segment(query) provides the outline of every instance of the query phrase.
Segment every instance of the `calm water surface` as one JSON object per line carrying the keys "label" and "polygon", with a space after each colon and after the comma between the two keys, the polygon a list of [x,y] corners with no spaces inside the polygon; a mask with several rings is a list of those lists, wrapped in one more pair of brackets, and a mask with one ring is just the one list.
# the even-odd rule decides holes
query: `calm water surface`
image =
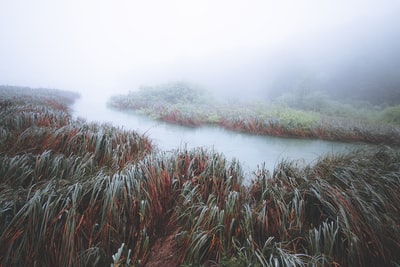
{"label": "calm water surface", "polygon": [[362,145],[318,140],[310,140],[251,135],[234,132],[215,127],[208,127],[192,128],[169,124],[149,119],[144,116],[138,115],[132,112],[122,112],[107,108],[105,98],[96,98],[83,96],[73,105],[73,113],[74,117],[80,117],[92,122],[107,123],[144,134],[151,138],[156,145],[162,150],[167,151],[185,147],[189,148],[199,147],[203,147],[223,153],[228,160],[237,159],[241,162],[243,169],[247,172],[256,170],[257,166],[264,163],[269,170],[273,170],[274,166],[283,159],[295,160],[305,164],[312,164],[319,157],[331,153],[346,152]]}

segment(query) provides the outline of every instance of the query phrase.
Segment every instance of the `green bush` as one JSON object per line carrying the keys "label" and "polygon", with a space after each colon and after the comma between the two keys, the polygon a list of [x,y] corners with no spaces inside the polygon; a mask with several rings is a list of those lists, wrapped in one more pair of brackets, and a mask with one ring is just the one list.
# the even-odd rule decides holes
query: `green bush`
{"label": "green bush", "polygon": [[128,106],[130,101],[132,104],[136,103],[159,104],[167,105],[188,104],[199,104],[206,103],[211,100],[206,91],[194,85],[181,81],[176,82],[172,82],[159,85],[151,86],[141,86],[138,91],[133,91],[129,92],[128,96],[123,96],[125,100],[124,101]]}
{"label": "green bush", "polygon": [[378,118],[379,118],[379,121],[389,123],[400,125],[400,105],[398,105],[396,106],[388,107],[381,111]]}

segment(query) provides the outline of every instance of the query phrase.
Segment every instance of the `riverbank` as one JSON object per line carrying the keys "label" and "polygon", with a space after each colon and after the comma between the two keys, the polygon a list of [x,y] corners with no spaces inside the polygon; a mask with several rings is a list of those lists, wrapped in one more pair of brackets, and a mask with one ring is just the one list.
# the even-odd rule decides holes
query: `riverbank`
{"label": "riverbank", "polygon": [[281,161],[272,172],[262,168],[255,170],[246,186],[240,162],[228,160],[220,153],[201,148],[188,150],[179,149],[169,153],[153,150],[151,140],[134,132],[111,126],[72,119],[67,106],[76,98],[63,92],[5,90],[0,88],[1,105],[0,114],[0,155],[1,159],[0,178],[0,258],[1,265],[31,266],[37,264],[47,266],[103,266],[113,264],[117,266],[155,266],[159,263],[171,266],[206,265],[235,266],[264,265],[299,266],[303,265],[384,266],[399,264],[400,216],[399,151],[385,146],[326,156],[311,166],[302,167],[291,161]]}
{"label": "riverbank", "polygon": [[400,114],[400,109],[396,107],[381,108],[377,110],[365,104],[359,107],[323,99],[319,100],[315,97],[307,102],[307,95],[295,100],[289,97],[290,101],[285,99],[276,102],[238,103],[225,103],[217,101],[198,88],[193,88],[184,83],[171,83],[152,87],[144,87],[140,90],[123,95],[117,95],[110,98],[108,105],[113,108],[124,111],[131,110],[158,120],[191,127],[197,127],[203,125],[216,125],[230,130],[260,135],[267,135],[283,137],[306,138],[346,142],[362,142],[374,144],[400,145],[400,126],[396,116]]}
{"label": "riverbank", "polygon": [[314,139],[284,138],[265,135],[257,135],[224,129],[216,125],[193,127],[188,127],[152,119],[143,114],[139,114],[134,111],[120,111],[106,106],[106,99],[103,101],[92,101],[93,98],[88,95],[83,95],[73,106],[72,113],[74,118],[83,118],[89,121],[95,121],[101,123],[110,123],[114,126],[136,131],[149,137],[156,148],[162,151],[173,151],[178,148],[190,150],[200,147],[213,151],[223,153],[225,157],[229,160],[235,159],[241,162],[241,165],[244,172],[250,174],[259,166],[264,165],[266,169],[272,172],[277,164],[281,161],[287,159],[296,160],[304,166],[316,162],[318,158],[330,154],[345,153],[366,146],[372,146],[361,143],[347,143]]}

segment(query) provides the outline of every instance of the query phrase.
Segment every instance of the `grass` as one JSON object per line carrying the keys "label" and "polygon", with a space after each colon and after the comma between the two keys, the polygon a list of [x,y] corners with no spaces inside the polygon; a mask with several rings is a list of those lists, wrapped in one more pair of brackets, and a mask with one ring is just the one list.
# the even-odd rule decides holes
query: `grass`
{"label": "grass", "polygon": [[399,153],[387,147],[383,147],[378,150],[356,151],[347,155],[334,155],[323,158],[313,167],[300,168],[293,162],[284,161],[270,174],[262,168],[257,172],[250,187],[244,186],[234,177],[241,177],[241,172],[236,163],[228,164],[221,158],[219,167],[213,164],[212,175],[207,167],[199,177],[208,177],[208,195],[203,193],[203,183],[189,179],[183,184],[173,218],[177,218],[178,225],[183,228],[177,237],[186,264],[201,265],[208,261],[227,264],[273,266],[325,265],[360,266],[371,263],[375,266],[384,266],[392,261],[398,262],[397,254],[400,248],[396,237],[399,233],[399,210],[395,203],[400,203],[396,191],[399,187]]}
{"label": "grass", "polygon": [[309,90],[287,94],[273,101],[261,101],[254,103],[222,103],[213,98],[205,91],[182,82],[153,86],[145,86],[134,92],[130,92],[125,95],[117,95],[110,98],[107,105],[120,110],[133,110],[159,120],[192,127],[197,127],[205,124],[223,127],[231,130],[255,134],[303,138],[316,138],[330,140],[356,142],[364,142],[377,144],[400,145],[400,130],[396,115],[398,112],[397,107],[374,107],[367,103],[354,102],[344,103],[331,99],[323,93]]}
{"label": "grass", "polygon": [[[37,94],[35,90],[8,90],[1,87],[0,94],[2,104],[0,111],[0,230],[0,266],[152,266],[154,249],[166,250],[174,256],[174,266],[393,266],[400,264],[400,196],[400,151],[387,146],[356,150],[345,154],[325,155],[313,165],[303,167],[292,161],[282,160],[271,173],[261,166],[248,176],[244,175],[239,162],[227,160],[222,154],[200,148],[189,150],[183,148],[172,152],[157,151],[146,137],[110,126],[72,120],[64,103],[66,95],[61,90]],[[172,243],[159,244],[167,234],[172,236]],[[47,101],[50,94],[53,102]]]}
{"label": "grass", "polygon": [[[0,170],[1,196],[0,204],[1,230],[0,243],[1,251],[7,251],[0,258],[2,265],[86,266],[90,264],[101,265],[110,263],[108,257],[120,247],[124,241],[127,245],[138,244],[134,256],[138,260],[146,257],[146,249],[149,239],[146,226],[151,226],[150,222],[137,220],[141,211],[146,209],[140,206],[143,189],[134,176],[120,173],[124,168],[141,159],[153,149],[150,140],[133,132],[126,131],[107,125],[100,125],[71,120],[67,107],[77,95],[61,91],[52,91],[10,87],[2,87],[1,91],[2,103],[0,117],[1,137],[0,156],[2,164]],[[120,225],[127,223],[131,225],[125,229],[118,229]],[[132,187],[137,193],[134,198],[131,194]]]}

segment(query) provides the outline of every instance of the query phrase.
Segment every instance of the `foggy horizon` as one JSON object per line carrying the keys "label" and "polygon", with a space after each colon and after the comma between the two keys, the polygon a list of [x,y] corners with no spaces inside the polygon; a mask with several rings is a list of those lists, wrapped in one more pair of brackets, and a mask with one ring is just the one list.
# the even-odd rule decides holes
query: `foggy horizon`
{"label": "foggy horizon", "polygon": [[362,90],[358,87],[372,87],[368,90],[379,90],[380,82],[386,80],[390,91],[400,83],[399,53],[398,49],[400,33],[398,14],[400,10],[400,3],[386,1],[379,3],[372,1],[363,1],[324,3],[313,1],[292,2],[254,1],[249,2],[239,1],[147,1],[143,3],[135,1],[78,1],[58,2],[46,0],[36,1],[7,1],[0,2],[0,35],[3,41],[0,45],[0,85],[9,85],[63,89],[88,94],[99,93],[103,96],[135,90],[142,85],[152,85],[182,80],[197,84],[219,95],[239,95],[244,89],[249,97],[265,97],[283,90],[290,90],[300,79],[309,79],[321,90]]}

